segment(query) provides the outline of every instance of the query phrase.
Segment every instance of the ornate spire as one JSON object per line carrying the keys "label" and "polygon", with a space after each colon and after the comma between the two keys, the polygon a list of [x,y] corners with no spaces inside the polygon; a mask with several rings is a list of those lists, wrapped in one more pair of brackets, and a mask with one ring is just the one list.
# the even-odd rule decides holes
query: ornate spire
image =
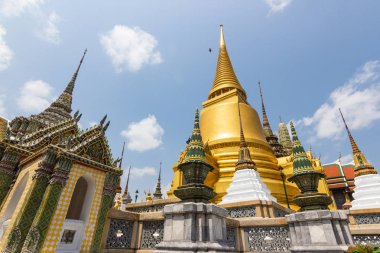
{"label": "ornate spire", "polygon": [[183,163],[190,162],[198,162],[200,161],[205,162],[206,160],[205,152],[199,125],[199,111],[200,110],[196,109],[195,119],[194,122],[194,126],[190,140],[187,152],[184,160]]}
{"label": "ornate spire", "polygon": [[125,145],[125,141],[124,140],[121,154],[121,156],[119,164],[119,169],[122,169],[122,165],[124,154]]}
{"label": "ornate spire", "polygon": [[128,189],[129,187],[129,183],[131,168],[131,167],[130,165],[127,177],[127,181],[126,184],[122,198],[123,204],[131,203],[132,202],[132,198],[131,197]]}
{"label": "ornate spire", "polygon": [[300,211],[317,210],[323,210],[328,209],[328,205],[332,204],[332,199],[327,195],[323,193],[318,193],[318,187],[320,179],[326,176],[322,173],[315,171],[310,161],[307,156],[305,151],[301,143],[298,138],[297,134],[294,127],[293,122],[290,122],[291,130],[293,138],[293,175],[287,180],[294,183],[295,183],[300,190],[302,194],[294,196],[293,202],[297,205],[301,207]]}
{"label": "ornate spire", "polygon": [[162,162],[160,162],[160,166],[158,178],[157,182],[156,189],[153,195],[154,196],[153,199],[162,199],[161,186],[161,172]]}
{"label": "ornate spire", "polygon": [[347,125],[344,117],[340,108],[339,107],[339,111],[343,121],[349,138],[353,152],[354,154],[359,153],[360,153],[360,151],[353,137],[352,136],[350,131]]}
{"label": "ornate spire", "polygon": [[295,128],[292,121],[290,123],[292,135],[293,137],[293,173],[294,175],[310,173],[314,173],[315,171],[310,161],[307,156],[303,146],[298,138]]}
{"label": "ornate spire", "polygon": [[264,103],[263,98],[261,85],[260,80],[258,83],[260,94],[262,106],[263,123],[264,131],[267,130],[264,128],[266,128],[271,132],[272,132],[268,118],[266,112]]}
{"label": "ornate spire", "polygon": [[263,124],[263,128],[266,139],[272,148],[273,152],[274,153],[276,157],[282,157],[287,155],[286,151],[284,151],[283,146],[279,143],[278,138],[273,132],[270,125],[265,108],[260,81],[258,83],[260,94],[262,106]]}
{"label": "ornate spire", "polygon": [[87,49],[86,49],[80,61],[78,66],[71,79],[64,92],[65,92],[71,95],[73,94],[73,92],[76,80],[81,66],[87,51]]}
{"label": "ornate spire", "polygon": [[70,81],[60,96],[44,111],[38,115],[33,116],[31,117],[44,125],[47,123],[54,123],[71,118],[70,112],[72,111],[71,107],[72,103],[72,95],[76,80],[81,66],[87,50],[86,49],[76,70],[73,75]]}
{"label": "ornate spire", "polygon": [[223,26],[222,24],[220,27],[220,42],[218,60],[217,64],[215,77],[212,88],[209,94],[209,99],[210,99],[223,93],[227,92],[233,89],[238,89],[246,100],[246,95],[245,91],[240,84],[237,78],[232,65],[226,48],[226,44],[224,39]]}
{"label": "ornate spire", "polygon": [[252,159],[251,158],[250,152],[245,141],[245,140],[242,123],[240,111],[240,103],[238,103],[239,122],[240,126],[240,143],[239,158],[237,163],[236,164],[236,170],[243,169],[252,169],[256,170],[256,166]]}
{"label": "ornate spire", "polygon": [[278,126],[278,131],[280,143],[283,147],[285,152],[286,152],[286,155],[288,155],[292,154],[292,151],[293,145],[291,141],[290,136],[288,129],[286,125],[282,120],[280,117],[280,122]]}
{"label": "ornate spire", "polygon": [[342,118],[349,138],[351,145],[353,153],[353,157],[355,165],[355,177],[371,174],[377,174],[377,172],[373,166],[373,165],[368,162],[365,156],[359,149],[353,137],[352,136],[350,131],[347,125],[344,117],[340,109],[339,107],[339,110]]}
{"label": "ornate spire", "polygon": [[214,168],[211,165],[207,163],[202,139],[199,126],[199,112],[197,108],[196,110],[194,124],[194,128],[192,132],[188,146],[186,155],[184,159],[178,166],[179,172],[180,170],[182,174],[184,179],[184,184],[180,186],[174,191],[174,195],[183,201],[198,202],[207,202],[211,199],[216,195],[211,188],[205,185],[204,182],[209,171],[210,171]]}

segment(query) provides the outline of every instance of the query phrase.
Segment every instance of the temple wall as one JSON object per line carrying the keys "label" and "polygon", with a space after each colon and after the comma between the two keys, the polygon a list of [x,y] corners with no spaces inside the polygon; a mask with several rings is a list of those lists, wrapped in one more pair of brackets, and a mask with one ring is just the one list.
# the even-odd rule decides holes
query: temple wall
{"label": "temple wall", "polygon": [[[56,248],[60,241],[62,236],[62,229],[70,203],[75,186],[79,178],[83,176],[91,178],[94,182],[94,193],[91,201],[90,202],[90,209],[85,225],[83,239],[80,248],[80,252],[90,252],[90,249],[93,238],[99,210],[101,202],[105,176],[105,172],[95,169],[91,167],[76,163],[74,163],[70,172],[68,180],[60,196],[57,208],[52,219],[45,241],[40,252],[56,252]],[[86,209],[86,206],[82,207]]]}
{"label": "temple wall", "polygon": [[[249,201],[240,203],[220,205],[229,211],[229,217],[226,221],[227,227],[227,239],[229,246],[234,247],[237,252],[289,252],[292,245],[290,228],[284,216],[292,211],[276,203],[269,201]],[[174,200],[162,200],[158,203],[144,203],[128,204],[130,210],[134,209],[134,212],[111,209],[108,214],[107,220],[102,239],[102,252],[118,253],[119,252],[154,252],[155,245],[162,241],[163,233],[164,219],[162,209],[165,204],[170,204]],[[376,245],[380,245],[380,208],[378,209],[347,211],[349,224],[349,228],[355,244],[360,244],[364,243]]]}
{"label": "temple wall", "polygon": [[[30,191],[32,184],[33,179],[32,178],[35,170],[37,169],[41,159],[37,159],[23,166],[18,176],[16,181],[2,207],[0,214],[0,226],[5,220],[6,222],[7,217],[4,217],[5,213],[9,211],[9,207],[13,209],[13,211],[11,211],[12,215],[10,218],[10,222],[1,239],[0,244],[0,251],[2,251],[5,246],[7,240],[10,232],[15,222],[16,218],[18,214],[21,210],[23,204]],[[19,189],[22,188],[21,183],[25,177],[23,176],[27,176],[26,184],[24,189],[21,194],[20,198],[12,198]],[[11,204],[15,205],[14,209],[10,206]],[[16,203],[10,203],[15,201],[19,201]]]}

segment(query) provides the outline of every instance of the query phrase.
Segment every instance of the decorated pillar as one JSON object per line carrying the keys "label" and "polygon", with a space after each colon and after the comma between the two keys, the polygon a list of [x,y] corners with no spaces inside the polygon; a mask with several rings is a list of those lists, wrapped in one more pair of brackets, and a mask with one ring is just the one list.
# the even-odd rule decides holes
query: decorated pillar
{"label": "decorated pillar", "polygon": [[108,211],[112,205],[113,199],[114,199],[119,178],[122,172],[120,171],[107,172],[105,182],[104,184],[102,200],[100,208],[98,215],[96,226],[93,242],[92,243],[91,252],[95,253],[96,252],[100,252],[101,239]]}
{"label": "decorated pillar", "polygon": [[44,242],[46,235],[48,231],[51,220],[55,212],[62,191],[67,181],[72,165],[72,160],[64,156],[60,156],[54,168],[51,178],[47,187],[41,203],[39,207],[36,215],[34,218],[31,228],[30,228],[22,248],[22,252],[33,253],[37,253],[40,249]]}
{"label": "decorated pillar", "polygon": [[3,202],[11,186],[17,165],[19,162],[20,158],[20,154],[16,152],[16,151],[9,148],[7,148],[4,152],[2,158],[0,162],[0,207]]}
{"label": "decorated pillar", "polygon": [[44,194],[47,186],[49,182],[49,178],[54,166],[56,159],[56,155],[52,150],[47,150],[44,155],[43,160],[39,163],[38,167],[33,176],[33,181],[30,189],[26,196],[25,201],[22,205],[21,211],[17,215],[16,219],[8,238],[4,252],[11,253],[16,252],[20,252],[24,241],[28,233],[38,209],[43,199]]}

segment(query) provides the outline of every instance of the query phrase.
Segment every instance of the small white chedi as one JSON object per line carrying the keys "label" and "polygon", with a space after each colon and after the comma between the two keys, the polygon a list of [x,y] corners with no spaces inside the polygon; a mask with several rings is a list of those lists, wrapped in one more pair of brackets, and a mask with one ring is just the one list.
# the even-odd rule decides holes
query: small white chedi
{"label": "small white chedi", "polygon": [[260,175],[256,170],[256,166],[252,159],[251,160],[250,152],[246,144],[242,127],[240,115],[240,109],[239,107],[240,131],[240,143],[239,158],[236,164],[236,170],[233,177],[231,184],[227,190],[227,194],[222,198],[221,204],[245,201],[261,200],[272,201],[276,201],[276,198],[273,197],[270,192],[262,181]]}

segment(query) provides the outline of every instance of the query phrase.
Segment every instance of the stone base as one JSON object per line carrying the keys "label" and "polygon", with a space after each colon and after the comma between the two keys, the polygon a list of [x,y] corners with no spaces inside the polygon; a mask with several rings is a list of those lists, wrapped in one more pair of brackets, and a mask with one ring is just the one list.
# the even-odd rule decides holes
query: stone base
{"label": "stone base", "polygon": [[324,252],[346,252],[349,246],[353,244],[351,234],[348,227],[347,216],[345,211],[316,210],[318,211],[310,211],[291,214],[285,216],[289,225],[292,247],[290,248],[291,252],[307,252],[311,253]]}
{"label": "stone base", "polygon": [[187,203],[183,203],[168,205],[164,207],[164,214],[165,218],[164,229],[164,237],[162,242],[157,245],[155,252],[159,253],[180,252],[234,252],[233,248],[227,246],[227,241],[226,218],[228,214],[227,210],[216,205],[210,204],[189,202]]}

